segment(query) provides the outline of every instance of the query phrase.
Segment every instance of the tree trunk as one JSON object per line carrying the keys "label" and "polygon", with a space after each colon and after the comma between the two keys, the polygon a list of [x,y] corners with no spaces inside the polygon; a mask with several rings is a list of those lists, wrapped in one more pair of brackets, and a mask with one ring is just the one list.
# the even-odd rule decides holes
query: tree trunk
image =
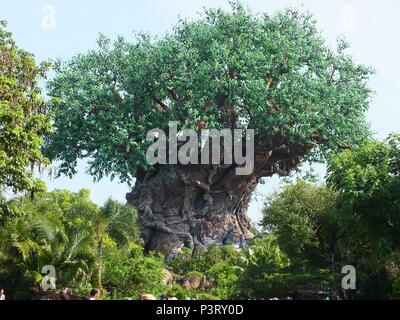
{"label": "tree trunk", "polygon": [[270,176],[274,174],[285,175],[300,162],[299,151],[293,148],[277,148],[274,152],[270,151],[267,155],[256,155],[253,174],[246,176],[236,175],[234,165],[193,165],[169,167],[165,166],[160,166],[152,171],[138,176],[134,188],[126,196],[127,201],[138,209],[139,223],[146,250],[155,250],[166,254],[167,258],[173,257],[178,250],[184,246],[192,249],[197,246],[207,246],[211,244],[224,244],[231,243],[239,246],[254,235],[249,231],[250,222],[247,216],[247,208],[254,190],[261,177]]}
{"label": "tree trunk", "polygon": [[103,240],[101,239],[98,243],[96,270],[95,274],[94,283],[94,287],[95,287],[101,290],[102,289],[102,285],[103,259]]}
{"label": "tree trunk", "polygon": [[250,226],[246,213],[251,194],[255,187],[257,182],[255,177],[236,176],[233,168],[210,167],[198,165],[185,168],[176,169],[175,174],[166,174],[161,171],[152,175],[148,175],[142,180],[137,179],[136,184],[131,193],[127,194],[127,200],[138,208],[140,227],[146,250],[155,250],[174,255],[179,248],[185,246],[193,249],[196,245],[205,246],[214,243],[231,243],[239,245],[245,240],[253,236],[248,230]]}

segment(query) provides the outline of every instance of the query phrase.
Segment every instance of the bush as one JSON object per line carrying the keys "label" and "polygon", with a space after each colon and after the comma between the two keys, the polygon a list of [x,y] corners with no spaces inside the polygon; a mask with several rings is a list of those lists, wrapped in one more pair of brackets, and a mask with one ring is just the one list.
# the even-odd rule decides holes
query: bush
{"label": "bush", "polygon": [[400,277],[393,282],[392,289],[392,291],[391,298],[396,300],[400,300]]}
{"label": "bush", "polygon": [[78,286],[73,288],[73,293],[79,296],[88,296],[90,293],[93,287],[90,283],[82,283]]}
{"label": "bush", "polygon": [[196,299],[199,300],[221,300],[221,298],[208,293],[197,293],[195,296]]}
{"label": "bush", "polygon": [[174,286],[170,286],[167,291],[168,296],[178,298],[179,300],[183,300],[191,296],[190,292],[178,285],[172,285]]}
{"label": "bush", "polygon": [[228,264],[227,262],[219,262],[211,267],[208,271],[207,275],[211,280],[211,293],[223,299],[226,299],[232,294],[232,290],[234,285],[238,279],[238,271],[236,267]]}
{"label": "bush", "polygon": [[160,295],[165,290],[165,286],[162,282],[164,276],[163,271],[164,265],[162,257],[156,256],[152,254],[145,256],[143,252],[143,248],[135,245],[129,253],[118,251],[107,256],[105,263],[105,269],[103,282],[106,288],[112,291],[117,292],[117,296],[121,297],[130,296],[136,296],[140,293],[147,293],[156,295]]}
{"label": "bush", "polygon": [[196,277],[201,278],[203,277],[203,273],[196,271],[189,271],[187,275],[191,277]]}

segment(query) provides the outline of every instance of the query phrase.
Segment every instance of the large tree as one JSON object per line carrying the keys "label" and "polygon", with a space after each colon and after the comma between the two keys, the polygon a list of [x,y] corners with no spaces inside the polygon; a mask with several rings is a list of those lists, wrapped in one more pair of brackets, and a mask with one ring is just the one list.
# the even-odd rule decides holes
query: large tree
{"label": "large tree", "polygon": [[[182,246],[206,245],[210,243],[239,242],[251,236],[246,210],[253,190],[261,178],[275,175],[286,175],[304,160],[320,161],[339,148],[354,146],[368,134],[364,113],[368,107],[370,92],[366,83],[372,70],[354,62],[345,52],[347,44],[340,40],[337,49],[331,50],[321,36],[311,15],[289,9],[272,15],[255,15],[234,2],[230,13],[217,9],[208,10],[195,21],[181,21],[165,36],[152,40],[148,35],[138,35],[135,41],[127,42],[121,38],[113,42],[101,35],[98,49],[76,56],[69,61],[56,63],[56,75],[49,85],[53,109],[56,114],[54,134],[49,138],[47,152],[50,157],[61,161],[60,173],[71,175],[75,173],[78,159],[89,158],[89,171],[97,180],[108,174],[130,184],[136,179],[131,193],[127,194],[127,200],[138,208],[140,225],[147,248],[169,253]],[[150,143],[146,141],[146,133],[152,128],[160,128],[168,132],[168,121],[177,121],[179,129],[188,128],[249,128],[255,130],[255,167],[252,173],[244,176],[235,174],[236,165],[150,165],[146,160],[146,151]]]}
{"label": "large tree", "polygon": [[[43,190],[44,184],[39,180],[35,178],[31,168],[36,165],[46,164],[47,160],[41,153],[42,136],[50,130],[50,124],[45,101],[41,98],[39,82],[45,77],[45,73],[49,66],[46,61],[37,67],[33,54],[19,48],[13,39],[11,33],[6,31],[6,21],[0,21],[0,193],[5,190],[10,190],[14,192]],[[7,208],[4,203],[0,205],[0,220]]]}

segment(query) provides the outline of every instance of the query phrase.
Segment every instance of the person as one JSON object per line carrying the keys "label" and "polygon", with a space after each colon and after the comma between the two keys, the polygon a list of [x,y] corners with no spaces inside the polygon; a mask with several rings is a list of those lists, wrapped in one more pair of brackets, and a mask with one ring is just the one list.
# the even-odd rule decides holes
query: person
{"label": "person", "polygon": [[100,296],[100,290],[96,288],[93,288],[90,293],[89,300],[97,300]]}
{"label": "person", "polygon": [[0,300],[5,300],[5,292],[3,288],[0,288]]}
{"label": "person", "polygon": [[169,296],[165,293],[160,296],[160,300],[169,300]]}
{"label": "person", "polygon": [[139,300],[156,300],[155,296],[151,294],[139,294]]}
{"label": "person", "polygon": [[64,288],[60,293],[60,298],[63,300],[69,300],[70,298],[70,293],[68,288]]}

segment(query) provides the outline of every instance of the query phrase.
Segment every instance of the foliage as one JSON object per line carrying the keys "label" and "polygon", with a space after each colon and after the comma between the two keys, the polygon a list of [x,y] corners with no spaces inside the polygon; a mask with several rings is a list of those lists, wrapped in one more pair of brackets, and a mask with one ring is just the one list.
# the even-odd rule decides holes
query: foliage
{"label": "foliage", "polygon": [[317,269],[310,273],[295,269],[285,253],[279,248],[277,238],[272,235],[259,235],[240,250],[230,246],[219,246],[213,245],[205,249],[199,248],[192,253],[186,250],[167,263],[170,269],[179,276],[187,276],[193,274],[205,276],[209,285],[203,286],[196,290],[178,290],[176,287],[174,293],[187,297],[200,297],[205,293],[222,299],[235,298],[241,298],[266,299],[274,297],[283,298],[289,296],[319,298],[318,294],[323,281],[331,280],[329,271]]}
{"label": "foliage", "polygon": [[97,276],[93,283],[94,287],[102,288],[103,268],[103,261],[104,249],[107,249],[107,243],[111,248],[107,250],[113,250],[117,247],[126,248],[132,243],[140,243],[141,241],[139,233],[139,229],[137,223],[137,217],[136,210],[131,205],[127,204],[123,205],[117,201],[110,199],[108,199],[102,208],[96,211],[94,215],[84,217],[81,212],[80,217],[92,223],[93,227],[93,234],[92,236],[97,246],[97,260],[96,267]]}
{"label": "foliage", "polygon": [[[0,282],[4,283],[10,292],[19,290],[23,291],[33,286],[39,287],[42,279],[41,268],[45,265],[53,265],[57,272],[57,288],[68,287],[76,288],[79,293],[85,288],[99,285],[103,276],[101,267],[104,255],[119,249],[124,249],[139,241],[138,228],[136,222],[136,212],[132,207],[109,200],[101,209],[90,200],[88,190],[83,189],[76,193],[60,190],[36,194],[34,198],[24,196],[18,199],[9,201],[7,205],[11,207],[18,206],[23,214],[9,219],[0,229],[1,234],[0,243]],[[99,244],[100,240],[105,254],[99,255]]]}
{"label": "foliage", "polygon": [[192,296],[192,293],[188,290],[186,290],[182,287],[179,285],[175,284],[173,285],[168,287],[166,292],[169,297],[175,297],[179,300],[184,300],[187,298]]}
{"label": "foliage", "polygon": [[240,257],[240,252],[231,245],[225,246],[211,245],[207,248],[198,247],[193,251],[183,248],[183,252],[167,263],[172,272],[179,276],[195,276],[201,279],[205,276],[209,284],[202,283],[202,288],[199,290],[192,290],[192,292],[187,292],[187,297],[194,297],[199,296],[205,289],[209,294],[225,299],[231,295],[234,283],[238,280]]}
{"label": "foliage", "polygon": [[[398,226],[400,189],[399,176],[399,135],[392,135],[383,142],[372,140],[364,142],[359,148],[344,151],[331,159],[328,168],[328,186],[310,184],[300,181],[286,185],[281,192],[273,194],[268,200],[263,211],[262,226],[276,236],[280,247],[288,256],[292,264],[289,276],[293,277],[294,273],[305,272],[315,277],[319,269],[328,270],[331,286],[331,294],[347,298],[383,298],[395,295],[400,263],[399,254],[399,233]],[[344,292],[339,287],[341,267],[349,264],[355,266],[357,273],[357,292]]]}
{"label": "foliage", "polygon": [[317,186],[298,179],[295,183],[288,184],[279,192],[277,192],[268,197],[263,210],[263,217],[261,225],[276,236],[280,247],[289,257],[293,263],[300,265],[306,264],[308,268],[313,267],[319,268],[328,266],[332,263],[331,259],[337,252],[337,243],[339,239],[343,237],[344,230],[340,230],[333,215],[334,211],[337,210],[337,193],[324,185]]}
{"label": "foliage", "polygon": [[164,291],[165,287],[162,281],[164,276],[162,271],[164,267],[163,258],[152,254],[146,256],[142,247],[135,245],[133,245],[128,252],[117,251],[108,255],[105,262],[105,278],[104,285],[114,291],[116,291],[118,295],[123,297],[128,296],[133,296],[137,297],[139,293],[149,293],[158,296]]}
{"label": "foliage", "polygon": [[[373,298],[385,296],[388,292],[390,277],[395,277],[396,273],[386,270],[387,261],[381,259],[381,252],[375,249],[373,243],[367,241],[362,237],[354,236],[357,232],[357,226],[353,223],[347,223],[349,214],[348,207],[350,199],[349,195],[341,194],[330,186],[311,184],[297,179],[297,181],[286,185],[281,192],[273,194],[267,201],[263,210],[263,216],[262,225],[276,236],[280,247],[288,256],[292,264],[288,276],[293,281],[292,286],[296,287],[296,274],[300,275],[300,279],[304,275],[317,279],[324,279],[330,283],[330,295],[333,299],[337,296],[344,298],[354,298],[356,293],[351,291],[347,292],[343,291],[340,285],[341,270],[344,265],[354,265],[357,273],[357,296]],[[328,270],[328,278],[320,277],[320,270]],[[394,265],[398,264],[392,259]]]}
{"label": "foliage", "polygon": [[[287,186],[270,198],[264,211],[263,225],[273,234],[260,233],[243,248],[238,249],[230,245],[226,246],[211,245],[207,248],[198,247],[192,252],[186,248],[173,259],[165,263],[162,257],[153,254],[145,255],[138,239],[136,213],[132,208],[109,199],[101,209],[90,201],[88,189],[76,193],[60,190],[36,194],[33,199],[25,196],[7,203],[10,208],[18,206],[24,214],[10,218],[0,229],[2,236],[0,240],[0,281],[11,294],[18,292],[16,298],[26,296],[28,289],[33,286],[38,287],[42,279],[41,266],[49,264],[55,266],[57,271],[57,287],[72,287],[77,294],[87,294],[88,290],[100,284],[118,298],[129,296],[134,297],[143,292],[158,295],[164,292],[179,298],[214,299],[242,298],[265,299],[276,297],[319,298],[324,282],[330,283],[332,297],[338,295],[344,298],[370,298],[397,297],[397,285],[400,274],[400,254],[396,247],[384,252],[378,251],[372,237],[354,238],[352,234],[358,234],[358,225],[352,225],[351,232],[345,232],[348,221],[343,217],[352,211],[346,211],[352,202],[339,191],[339,195],[324,185],[312,185],[299,180]],[[357,292],[340,293],[340,267],[346,264],[357,266]],[[200,287],[185,289],[178,279],[193,277],[201,279]],[[163,282],[165,266],[174,273],[175,284],[167,287]]]}
{"label": "foliage", "polygon": [[135,176],[151,169],[144,156],[150,143],[146,141],[146,133],[153,128],[168,129],[168,121],[178,121],[178,128],[250,128],[256,130],[256,153],[264,153],[268,143],[281,140],[280,145],[289,145],[314,150],[309,156],[309,160],[319,160],[340,146],[355,145],[368,134],[364,114],[368,106],[371,91],[366,85],[371,69],[358,64],[346,53],[347,43],[339,40],[337,50],[331,50],[324,42],[311,15],[294,10],[287,10],[271,15],[254,15],[240,4],[233,2],[231,12],[215,9],[206,10],[196,21],[181,21],[164,37],[153,40],[146,34],[138,34],[134,42],[127,42],[121,36],[113,43],[103,35],[98,40],[99,48],[76,56],[70,61],[54,63],[56,75],[49,83],[51,107],[55,114],[54,131],[47,144],[47,156],[61,161],[60,173],[71,175],[75,173],[78,159],[89,157],[89,172],[97,179],[109,175],[130,183]]}
{"label": "foliage", "polygon": [[196,300],[221,300],[221,298],[217,296],[207,293],[201,292],[199,292],[194,295],[196,296],[194,296]]}
{"label": "foliage", "polygon": [[354,237],[368,239],[376,245],[376,250],[391,250],[400,246],[400,240],[400,135],[392,135],[383,142],[375,141],[367,141],[358,150],[343,152],[331,160],[328,170],[329,174],[328,180],[331,185],[338,190],[339,194],[345,201],[347,209],[342,216],[343,224],[352,225],[352,232]]}
{"label": "foliage", "polygon": [[400,298],[400,279],[396,279],[393,284],[393,287],[391,297],[394,299],[399,300]]}
{"label": "foliage", "polygon": [[[41,91],[38,84],[44,76],[50,64],[46,62],[37,67],[32,54],[17,47],[10,32],[5,31],[6,22],[0,20],[0,193],[6,189],[18,192],[27,190],[32,191],[43,191],[45,186],[41,181],[35,178],[28,166],[47,164],[48,160],[43,156],[40,149],[44,135],[50,131],[50,122],[46,110],[46,103],[40,96]],[[1,204],[0,213],[0,219],[4,219],[3,215],[7,209]]]}
{"label": "foliage", "polygon": [[207,272],[206,275],[211,279],[212,287],[210,291],[213,295],[219,297],[223,299],[227,299],[233,294],[234,286],[239,277],[239,273],[238,266],[229,264],[229,262],[219,262],[211,267]]}
{"label": "foliage", "polygon": [[212,266],[220,262],[226,261],[231,264],[234,264],[239,258],[239,254],[237,250],[231,245],[225,246],[220,246],[213,244],[206,248],[200,247],[196,247],[193,253],[190,249],[184,248],[180,254],[179,254],[173,259],[168,262],[169,267],[176,273],[182,275],[188,274],[191,272],[195,271],[199,272],[203,274],[207,272]]}
{"label": "foliage", "polygon": [[345,210],[338,211],[338,219],[342,227],[351,228],[351,233],[349,237],[352,241],[358,244],[356,252],[359,273],[362,277],[360,292],[360,296],[364,296],[382,299],[389,296],[391,292],[391,284],[399,275],[398,270],[400,263],[398,256],[400,242],[399,233],[400,219],[400,138],[399,134],[392,134],[384,141],[367,141],[358,149],[340,153],[330,161],[328,169],[328,181],[331,186],[336,189]]}
{"label": "foliage", "polygon": [[[373,70],[355,62],[346,52],[348,44],[340,39],[335,50],[330,49],[321,36],[311,15],[290,9],[271,15],[255,15],[236,2],[232,2],[230,13],[219,9],[206,10],[196,21],[181,21],[166,35],[155,40],[141,33],[130,43],[119,37],[114,43],[104,36],[99,37],[98,48],[54,65],[55,78],[48,82],[51,115],[38,85],[49,67],[49,63],[36,64],[33,55],[17,47],[4,22],[0,23],[0,282],[15,300],[31,298],[30,287],[40,287],[42,265],[54,265],[57,272],[57,287],[73,287],[77,294],[86,294],[93,286],[110,290],[118,297],[136,296],[140,293],[160,294],[165,291],[179,298],[216,299],[238,298],[265,299],[275,297],[316,298],[324,283],[330,286],[330,295],[345,298],[400,298],[400,134],[393,134],[384,141],[364,140],[370,134],[365,119],[371,93],[366,83]],[[101,208],[90,200],[90,192],[84,189],[75,193],[63,190],[44,192],[45,184],[34,177],[33,166],[42,167],[50,162],[40,151],[45,137],[45,156],[61,162],[60,173],[72,176],[76,171],[77,159],[89,158],[89,172],[98,180],[106,174],[127,182],[151,169],[145,158],[147,132],[154,128],[167,129],[169,121],[178,121],[178,128],[255,128],[257,155],[273,150],[270,157],[285,158],[280,152],[304,149],[309,161],[329,160],[327,184],[316,185],[297,180],[268,198],[263,211],[264,234],[253,227],[256,237],[243,248],[212,245],[205,248],[185,249],[168,263],[154,253],[145,254],[142,247],[135,208],[109,199]],[[357,272],[357,292],[339,291],[340,268],[347,264],[355,265]],[[176,279],[202,278],[200,288],[187,289],[176,283],[168,288],[163,282],[165,266],[172,271]],[[177,173],[166,166],[161,169],[162,183],[168,185]],[[9,201],[1,194],[5,190],[31,192]],[[50,117],[54,112],[54,131],[51,130]],[[339,148],[347,150],[336,155]]]}
{"label": "foliage", "polygon": [[[242,253],[243,271],[236,285],[236,290],[235,295],[243,298],[262,299],[275,297],[276,294],[283,293],[279,289],[280,285],[276,285],[276,279],[283,274],[287,272],[290,265],[290,261],[287,257],[279,248],[275,237],[271,235],[267,235],[267,236],[255,238],[249,245],[243,249]],[[280,295],[281,298],[286,295]]]}
{"label": "foliage", "polygon": [[116,200],[108,199],[100,210],[100,220],[97,224],[98,228],[100,224],[105,225],[106,233],[108,235],[120,246],[127,246],[131,243],[141,243],[140,232],[137,223],[137,213],[134,207],[128,204],[122,204]]}

